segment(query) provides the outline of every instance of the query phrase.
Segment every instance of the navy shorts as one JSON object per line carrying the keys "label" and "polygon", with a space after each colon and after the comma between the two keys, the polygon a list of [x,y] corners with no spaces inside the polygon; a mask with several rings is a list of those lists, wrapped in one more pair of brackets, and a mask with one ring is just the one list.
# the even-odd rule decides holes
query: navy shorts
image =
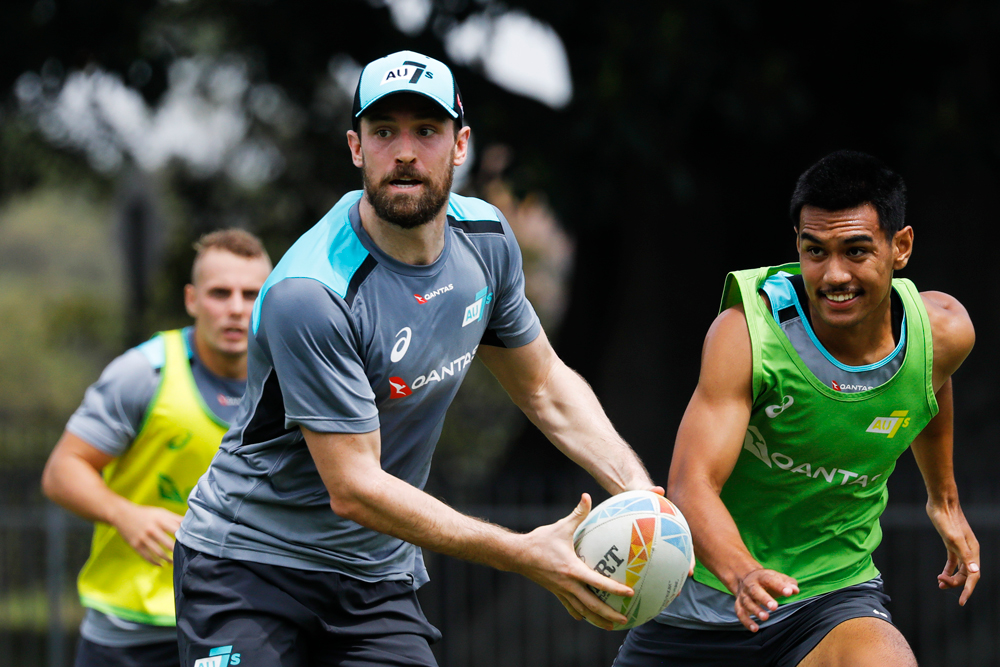
{"label": "navy shorts", "polygon": [[81,637],[77,646],[74,667],[180,667],[177,643],[172,641],[141,645],[111,647],[95,643]]}
{"label": "navy shorts", "polygon": [[844,621],[861,617],[879,618],[891,623],[891,617],[885,605],[890,599],[882,590],[869,587],[850,587],[825,595],[782,620],[753,633],[745,629],[697,630],[674,627],[651,621],[630,631],[625,640],[614,663],[614,667],[732,667],[796,667],[832,629]]}
{"label": "navy shorts", "polygon": [[295,667],[358,667],[375,665],[437,667],[429,645],[440,639],[440,632],[425,619],[412,585],[403,581],[365,582],[335,573],[304,570],[216,557],[186,547],[177,541],[174,553],[174,584],[181,665],[191,667],[198,660],[209,658],[200,665],[214,664]]}

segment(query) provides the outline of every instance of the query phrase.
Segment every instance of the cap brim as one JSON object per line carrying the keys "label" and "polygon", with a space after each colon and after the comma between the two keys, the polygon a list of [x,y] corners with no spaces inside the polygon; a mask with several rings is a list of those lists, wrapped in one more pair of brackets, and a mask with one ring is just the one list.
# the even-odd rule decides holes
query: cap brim
{"label": "cap brim", "polygon": [[458,120],[459,114],[451,108],[448,103],[444,102],[442,99],[435,95],[421,91],[412,89],[404,89],[402,90],[390,90],[380,94],[372,99],[358,111],[354,115],[355,119],[360,118],[363,113],[374,104],[380,100],[393,95],[400,94],[410,94],[423,96],[432,100],[444,109],[452,118]]}

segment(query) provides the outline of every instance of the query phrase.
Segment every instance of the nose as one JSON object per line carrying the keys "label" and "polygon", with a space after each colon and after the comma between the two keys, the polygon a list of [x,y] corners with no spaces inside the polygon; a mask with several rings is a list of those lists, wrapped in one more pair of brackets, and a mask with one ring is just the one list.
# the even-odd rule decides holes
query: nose
{"label": "nose", "polygon": [[849,270],[846,259],[834,254],[827,263],[824,275],[824,279],[827,284],[831,286],[838,286],[845,285],[851,282],[853,276]]}
{"label": "nose", "polygon": [[396,143],[397,150],[395,158],[396,164],[411,164],[416,161],[416,143],[413,137],[409,131],[401,131]]}
{"label": "nose", "polygon": [[247,305],[242,293],[240,291],[234,290],[233,294],[228,300],[228,304],[231,314],[241,316],[247,308]]}

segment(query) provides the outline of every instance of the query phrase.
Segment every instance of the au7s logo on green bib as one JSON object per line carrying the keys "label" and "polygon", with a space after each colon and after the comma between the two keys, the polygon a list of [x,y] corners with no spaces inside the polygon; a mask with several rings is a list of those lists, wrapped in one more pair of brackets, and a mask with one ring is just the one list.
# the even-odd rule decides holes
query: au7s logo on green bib
{"label": "au7s logo on green bib", "polygon": [[885,434],[889,438],[893,438],[899,429],[907,427],[910,421],[907,410],[898,410],[891,413],[889,417],[876,417],[865,431],[870,433]]}

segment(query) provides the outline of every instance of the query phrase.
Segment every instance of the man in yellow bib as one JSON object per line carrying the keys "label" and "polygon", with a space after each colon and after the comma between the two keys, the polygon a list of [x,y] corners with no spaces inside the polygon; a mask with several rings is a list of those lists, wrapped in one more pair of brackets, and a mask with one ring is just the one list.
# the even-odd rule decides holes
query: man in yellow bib
{"label": "man in yellow bib", "polygon": [[246,384],[247,331],[253,303],[272,266],[260,241],[246,231],[231,229],[204,235],[195,245],[197,253],[192,270],[192,283],[185,287],[185,306],[195,323],[192,327],[160,333],[114,360],[88,390],[49,459],[41,483],[48,498],[95,524],[91,553],[77,581],[81,600],[86,610],[74,667],[177,667],[179,663],[175,625],[171,561],[174,535],[187,508],[187,496],[212,459],[231,420],[236,416]]}

